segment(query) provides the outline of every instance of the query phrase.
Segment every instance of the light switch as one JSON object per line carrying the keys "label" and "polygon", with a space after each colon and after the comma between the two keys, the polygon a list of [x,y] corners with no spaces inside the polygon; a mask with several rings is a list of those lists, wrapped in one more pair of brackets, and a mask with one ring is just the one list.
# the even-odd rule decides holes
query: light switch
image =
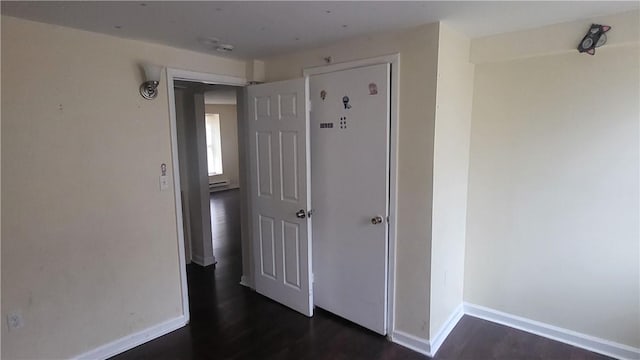
{"label": "light switch", "polygon": [[169,187],[169,180],[167,175],[161,175],[159,176],[160,190],[162,191],[167,190]]}

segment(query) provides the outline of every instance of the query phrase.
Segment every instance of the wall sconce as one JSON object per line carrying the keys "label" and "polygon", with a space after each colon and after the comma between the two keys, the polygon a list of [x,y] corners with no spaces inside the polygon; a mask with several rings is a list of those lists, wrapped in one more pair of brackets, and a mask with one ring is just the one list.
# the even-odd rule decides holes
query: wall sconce
{"label": "wall sconce", "polygon": [[143,64],[143,66],[145,77],[145,82],[142,83],[139,89],[141,96],[147,100],[151,100],[157,97],[158,92],[157,88],[160,80],[162,67],[157,65],[150,64],[146,63],[148,64]]}

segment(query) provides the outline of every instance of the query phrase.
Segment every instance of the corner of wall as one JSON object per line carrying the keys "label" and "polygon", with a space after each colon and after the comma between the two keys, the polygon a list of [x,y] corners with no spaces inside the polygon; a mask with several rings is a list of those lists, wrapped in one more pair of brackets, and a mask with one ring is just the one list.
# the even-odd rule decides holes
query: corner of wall
{"label": "corner of wall", "polygon": [[246,75],[247,81],[252,82],[265,82],[265,77],[266,69],[265,62],[261,60],[254,59],[246,61]]}
{"label": "corner of wall", "polygon": [[[504,53],[482,59],[476,64],[468,205],[464,300],[488,308],[631,346],[640,347],[640,329],[638,325],[640,290],[638,231],[638,155],[638,125],[640,62],[638,41],[640,24],[640,11],[620,14],[473,40],[473,47],[504,47],[519,58],[511,61]],[[577,53],[575,46],[592,21],[613,26],[609,42],[592,56]],[[539,37],[545,46],[534,46],[535,52],[518,52],[522,43],[529,45],[531,37]],[[606,87],[606,100],[593,107],[593,98],[602,99]],[[624,37],[629,40],[636,38],[634,45],[622,45]],[[576,82],[583,74],[591,74],[584,81]],[[564,40],[558,43],[556,35]]]}
{"label": "corner of wall", "polygon": [[430,338],[435,345],[441,344],[448,333],[444,330],[456,315],[461,313],[461,306],[463,299],[464,265],[466,234],[466,215],[469,160],[469,149],[473,84],[473,65],[469,63],[470,39],[445,23],[440,23],[438,47],[438,69],[434,133],[432,203],[432,225],[430,293]]}

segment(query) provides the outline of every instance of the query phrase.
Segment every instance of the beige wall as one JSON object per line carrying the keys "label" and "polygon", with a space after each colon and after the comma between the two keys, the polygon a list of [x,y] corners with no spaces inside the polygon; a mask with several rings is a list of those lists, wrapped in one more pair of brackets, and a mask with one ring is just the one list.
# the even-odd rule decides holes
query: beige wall
{"label": "beige wall", "polygon": [[432,234],[431,259],[430,336],[432,340],[451,316],[462,305],[463,295],[465,239],[467,200],[467,187],[469,160],[469,149],[474,66],[469,62],[470,40],[441,22],[439,35],[438,58],[438,75],[434,149]]}
{"label": "beige wall", "polygon": [[144,100],[137,91],[142,79],[138,64],[143,61],[197,71],[244,77],[246,63],[146,43],[31,22],[3,16],[2,21],[2,256],[2,315],[20,310],[26,326],[11,333],[2,325],[2,358],[68,358],[182,314],[173,190],[159,192],[160,163],[167,163],[171,175],[170,133],[166,79],[161,80],[159,97],[153,101]]}
{"label": "beige wall", "polygon": [[607,34],[607,42],[606,47],[623,46],[636,43],[640,32],[638,22],[640,11],[630,11],[624,13],[557,24],[533,29],[502,34],[474,39],[471,45],[471,62],[477,64],[489,62],[504,61],[546,55],[568,53],[574,53],[579,42],[587,31],[592,23],[612,25],[612,29]]}
{"label": "beige wall", "polygon": [[239,180],[239,163],[238,140],[238,130],[237,105],[217,105],[207,104],[205,107],[205,113],[216,113],[220,115],[220,127],[222,155],[223,174],[209,177],[210,181],[214,181],[218,179],[227,179],[231,182],[228,188],[238,188],[240,183]]}
{"label": "beige wall", "polygon": [[[635,24],[626,28],[635,29],[635,45],[606,46],[597,50],[595,56],[579,54],[572,47],[554,55],[541,56],[476,65],[473,108],[464,297],[465,301],[634,347],[640,347],[639,171],[640,51],[637,31],[640,27],[636,15]],[[612,25],[611,38],[629,21],[627,14],[600,22]],[[530,36],[524,33],[506,42],[501,36],[494,40],[506,47],[510,41],[522,42]],[[575,33],[582,33],[592,21],[574,23]],[[552,35],[543,29],[534,33]],[[484,45],[491,39],[482,39]]]}
{"label": "beige wall", "polygon": [[429,339],[429,296],[433,147],[436,93],[436,77],[438,54],[438,24],[430,24],[398,33],[375,35],[348,40],[317,49],[284,55],[276,58],[265,59],[266,81],[273,81],[301,77],[303,68],[324,65],[324,57],[331,56],[336,63],[396,53],[401,54],[400,81],[398,172],[398,192],[396,270],[395,329],[426,339]]}
{"label": "beige wall", "polygon": [[[252,64],[2,16],[2,148],[4,168],[2,182],[2,315],[15,311],[23,312],[25,327],[11,332],[2,327],[2,358],[66,358],[181,315],[174,193],[158,191],[159,164],[171,164],[166,79],[162,80],[158,99],[146,102],[138,94],[141,60],[178,68],[244,77],[249,68],[255,77],[272,81],[300,77],[304,67],[323,65],[326,55],[338,62],[401,53],[398,173],[398,220],[395,329],[429,340],[460,302],[461,274],[464,265],[464,300],[473,303],[637,347],[640,341],[639,243],[638,134],[640,52],[637,38],[627,34],[638,27],[636,12],[597,20],[614,25],[607,47],[598,49],[596,57],[576,54],[565,33],[556,38],[557,29],[577,29],[576,24],[473,40],[470,57],[476,62],[470,152],[468,143],[472,66],[465,61],[468,41],[444,25],[432,24],[397,33],[367,36]],[[548,47],[519,47],[531,39],[553,39]],[[470,161],[467,201],[465,162]],[[466,230],[462,217],[467,206]],[[44,95],[32,100],[35,91]]]}

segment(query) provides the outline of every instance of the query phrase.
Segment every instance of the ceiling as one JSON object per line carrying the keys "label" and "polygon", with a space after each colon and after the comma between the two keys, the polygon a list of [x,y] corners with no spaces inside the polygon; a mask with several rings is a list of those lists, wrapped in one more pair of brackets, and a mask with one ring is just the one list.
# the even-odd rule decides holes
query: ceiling
{"label": "ceiling", "polygon": [[[195,51],[237,58],[259,58],[300,49],[318,46],[342,39],[366,34],[397,30],[437,21],[445,21],[472,38],[627,11],[640,8],[638,1],[565,1],[559,2],[537,1],[450,1],[406,2],[395,1],[339,2],[298,1],[282,2],[251,2],[131,1],[127,2],[115,1],[93,2],[26,1],[22,2],[1,1],[2,14],[127,38],[143,40]],[[218,39],[220,43],[231,44],[235,47],[234,52],[223,54],[215,50],[212,38]]]}

